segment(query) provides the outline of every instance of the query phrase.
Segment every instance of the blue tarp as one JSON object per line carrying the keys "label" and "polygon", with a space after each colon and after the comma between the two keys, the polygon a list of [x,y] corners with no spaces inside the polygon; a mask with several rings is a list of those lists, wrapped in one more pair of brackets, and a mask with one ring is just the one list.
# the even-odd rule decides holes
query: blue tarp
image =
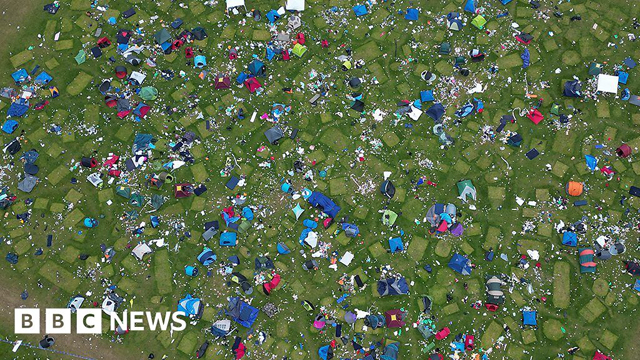
{"label": "blue tarp", "polygon": [[577,236],[575,233],[567,231],[563,234],[562,243],[564,245],[570,246],[574,247],[577,246]]}
{"label": "blue tarp", "polygon": [[15,72],[11,75],[17,85],[23,82],[28,80],[29,78],[28,72],[24,69],[21,69]]}
{"label": "blue tarp", "polygon": [[329,198],[323,194],[315,191],[314,190],[307,200],[312,206],[322,208],[323,212],[332,218],[336,217],[341,208],[337,205]]}
{"label": "blue tarp", "polygon": [[11,117],[20,117],[24,115],[28,110],[29,108],[29,104],[28,100],[23,98],[19,98],[19,99],[11,104],[7,112],[7,115]]}
{"label": "blue tarp", "polygon": [[585,155],[585,159],[587,167],[592,171],[596,170],[598,160],[593,156],[591,155]]}
{"label": "blue tarp", "polygon": [[435,103],[425,112],[428,116],[432,118],[436,123],[440,123],[440,119],[441,119],[445,112],[445,110],[444,106],[440,103]]}
{"label": "blue tarp", "polygon": [[47,73],[43,71],[35,78],[34,83],[40,85],[44,85],[50,82],[53,78]]}
{"label": "blue tarp", "polygon": [[187,316],[196,318],[200,318],[203,311],[203,307],[201,303],[201,300],[197,298],[193,298],[189,293],[185,297],[178,302],[177,311],[183,313]]}
{"label": "blue tarp", "polygon": [[12,134],[18,127],[18,122],[14,120],[9,119],[4,123],[1,130],[8,134]]}
{"label": "blue tarp", "polygon": [[464,8],[465,11],[470,12],[475,14],[476,13],[477,3],[476,5],[476,0],[467,0],[467,1]]}
{"label": "blue tarp", "polygon": [[396,237],[396,238],[389,239],[389,244],[391,253],[399,252],[404,250],[404,245],[401,238],[400,237]]}
{"label": "blue tarp", "polygon": [[522,54],[521,53],[521,58],[523,62],[522,68],[528,68],[530,65],[530,54],[529,50],[525,48]]}
{"label": "blue tarp", "polygon": [[408,8],[405,15],[405,19],[411,21],[417,21],[419,16],[419,12],[418,10],[413,8]]}
{"label": "blue tarp", "polygon": [[472,270],[470,265],[470,261],[465,257],[459,254],[454,254],[450,261],[448,265],[451,269],[463,275],[470,275]]}
{"label": "blue tarp", "polygon": [[523,325],[536,326],[537,326],[537,315],[536,311],[523,311],[522,316],[523,314]]}
{"label": "blue tarp", "polygon": [[225,308],[225,313],[232,318],[235,322],[247,328],[250,328],[256,320],[260,311],[256,308],[251,306],[243,301],[238,297],[230,297],[228,306],[226,310]]}
{"label": "blue tarp", "polygon": [[356,16],[362,16],[368,14],[368,11],[365,5],[357,5],[353,7],[353,10]]}

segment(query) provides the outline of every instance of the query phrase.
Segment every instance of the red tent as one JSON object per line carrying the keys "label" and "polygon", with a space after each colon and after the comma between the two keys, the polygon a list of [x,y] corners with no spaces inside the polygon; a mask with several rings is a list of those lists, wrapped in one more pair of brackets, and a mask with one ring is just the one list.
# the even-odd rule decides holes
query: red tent
{"label": "red tent", "polygon": [[171,46],[172,50],[175,50],[181,47],[184,43],[184,41],[180,39],[173,41],[172,45]]}
{"label": "red tent", "polygon": [[179,184],[175,184],[174,190],[174,194],[175,198],[185,198],[190,196],[193,192],[193,187],[191,184],[187,183],[181,183]]}
{"label": "red tent", "polygon": [[450,329],[447,327],[444,328],[435,334],[435,338],[438,340],[441,340],[447,337],[450,333]]}
{"label": "red tent", "polygon": [[530,120],[536,124],[539,124],[544,118],[544,117],[540,111],[536,109],[532,109],[528,114],[527,116]]}
{"label": "red tent", "polygon": [[193,58],[194,56],[193,48],[190,47],[186,47],[188,48],[185,48],[185,55],[187,59]]}
{"label": "red tent", "polygon": [[448,228],[448,223],[446,221],[442,221],[437,229],[438,232],[446,232]]}
{"label": "red tent", "polygon": [[395,309],[385,312],[385,316],[386,324],[388,328],[399,328],[405,325],[405,323],[403,320],[405,315],[403,311],[399,309]]}
{"label": "red tent", "polygon": [[123,66],[116,66],[115,71],[116,77],[120,79],[122,79],[126,77],[127,75],[127,69]]}
{"label": "red tent", "polygon": [[261,85],[255,77],[251,77],[253,78],[246,79],[244,83],[251,93],[253,93],[258,89],[262,86]]}
{"label": "red tent", "polygon": [[607,356],[603,354],[598,351],[596,351],[594,355],[593,360],[612,360],[612,358]]}
{"label": "red tent", "polygon": [[243,343],[241,338],[240,337],[236,337],[234,343],[232,347],[232,351],[235,355],[235,359],[238,360],[244,357],[246,351],[246,347]]}
{"label": "red tent", "polygon": [[303,33],[298,33],[296,37],[297,41],[299,44],[304,45],[306,41],[305,37]]}
{"label": "red tent", "polygon": [[106,37],[103,37],[98,40],[97,45],[101,48],[105,48],[111,45],[111,41]]}
{"label": "red tent", "polygon": [[290,60],[290,55],[288,51],[288,50],[284,49],[286,50],[283,50],[282,55],[283,60]]}
{"label": "red tent", "polygon": [[105,102],[107,106],[111,108],[116,106],[117,104],[117,99],[115,96],[111,95],[107,95],[106,97],[105,95]]}
{"label": "red tent", "polygon": [[266,295],[270,295],[271,291],[277,287],[280,282],[281,278],[279,274],[276,274],[271,281],[263,284],[263,290]]}
{"label": "red tent", "polygon": [[230,87],[231,83],[230,78],[226,76],[220,76],[215,79],[214,87],[216,90],[227,89]]}
{"label": "red tent", "polygon": [[229,59],[232,60],[236,59],[238,57],[237,50],[235,48],[231,48],[229,51]]}

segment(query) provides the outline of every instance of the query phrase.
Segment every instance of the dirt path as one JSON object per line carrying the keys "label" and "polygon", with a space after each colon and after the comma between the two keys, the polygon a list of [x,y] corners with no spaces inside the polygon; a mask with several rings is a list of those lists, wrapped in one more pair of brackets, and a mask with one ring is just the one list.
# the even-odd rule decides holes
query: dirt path
{"label": "dirt path", "polygon": [[[103,360],[118,359],[136,359],[140,357],[135,355],[118,345],[103,339],[86,335],[81,335],[74,334],[70,335],[54,335],[55,341],[54,349],[90,358]],[[19,295],[22,291],[15,284],[4,278],[0,278],[0,324],[3,324],[3,332],[13,334],[14,314],[14,309],[19,307],[36,308],[34,307],[44,308],[45,306],[42,301],[31,296],[25,301],[21,300]],[[50,358],[51,354],[41,350],[22,348],[16,355],[31,359],[35,354],[37,359],[46,356]],[[9,340],[16,340],[20,339],[35,345],[43,338],[39,335],[17,335],[9,338]],[[76,359],[74,357],[61,355],[53,358],[72,359]],[[41,329],[44,329],[44,321],[41,321]],[[40,317],[44,319],[44,311]]]}

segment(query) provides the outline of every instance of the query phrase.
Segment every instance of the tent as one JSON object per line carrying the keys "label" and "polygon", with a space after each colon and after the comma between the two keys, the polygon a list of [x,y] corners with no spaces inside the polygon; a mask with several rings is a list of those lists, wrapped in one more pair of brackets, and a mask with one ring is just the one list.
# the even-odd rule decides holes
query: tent
{"label": "tent", "polygon": [[241,7],[239,6],[245,7],[245,12],[246,10],[245,0],[226,0],[226,9],[228,10],[237,7]]}
{"label": "tent", "polygon": [[612,360],[612,358],[608,356],[607,356],[600,352],[596,350],[592,360]]}
{"label": "tent", "polygon": [[563,233],[562,242],[563,245],[571,246],[573,247],[577,246],[577,234],[573,232],[567,231]]}
{"label": "tent", "polygon": [[2,127],[2,131],[8,134],[12,134],[18,127],[18,122],[14,120],[10,119],[4,123]]}
{"label": "tent", "polygon": [[465,11],[470,12],[475,14],[477,10],[477,0],[467,0],[464,9]]}
{"label": "tent", "polygon": [[43,71],[34,79],[34,83],[37,85],[45,85],[49,83],[53,78],[47,73],[44,71]]}
{"label": "tent", "polygon": [[588,168],[592,171],[596,170],[598,159],[591,155],[585,155],[585,161]]}
{"label": "tent", "polygon": [[280,14],[275,10],[270,10],[266,15],[266,16],[268,20],[271,24],[275,23],[280,17]]}
{"label": "tent", "polygon": [[207,65],[206,57],[202,55],[199,55],[194,58],[194,66],[197,68],[202,68]]}
{"label": "tent", "polygon": [[247,66],[248,71],[254,76],[261,77],[262,77],[266,76],[264,64],[262,61],[255,59]]}
{"label": "tent", "polygon": [[306,200],[313,206],[319,208],[326,214],[331,218],[336,218],[337,214],[341,209],[341,207],[337,205],[329,198],[323,194],[314,190]]}
{"label": "tent", "polygon": [[12,117],[22,117],[28,111],[29,107],[29,102],[27,99],[23,98],[18,98],[16,101],[12,102],[7,112],[7,116]]}
{"label": "tent", "polygon": [[380,191],[382,194],[390,199],[394,197],[396,191],[395,187],[391,181],[390,180],[386,180],[381,184]]}
{"label": "tent", "polygon": [[537,326],[537,312],[535,311],[524,311],[522,312],[523,320],[523,325],[528,326]]}
{"label": "tent", "polygon": [[447,28],[454,31],[459,31],[464,27],[463,23],[461,19],[461,15],[457,12],[451,12],[447,14]]}
{"label": "tent", "polygon": [[405,325],[404,319],[406,315],[402,310],[398,309],[394,309],[385,312],[385,320],[387,328],[399,328]]}
{"label": "tent", "polygon": [[201,253],[197,256],[197,260],[205,266],[209,266],[210,265],[214,262],[216,261],[217,257],[213,252],[212,250],[206,247],[205,246]]}
{"label": "tent", "polygon": [[144,256],[153,252],[153,251],[147,244],[143,243],[139,243],[132,251],[132,254],[137,260],[142,261]]}
{"label": "tent", "polygon": [[272,279],[268,282],[263,283],[263,291],[266,295],[270,295],[271,292],[277,287],[281,280],[281,278],[279,274],[275,274]]}
{"label": "tent", "polygon": [[170,33],[164,28],[154,34],[154,38],[156,43],[161,45],[162,44],[167,42],[170,41],[171,37]]}
{"label": "tent", "polygon": [[365,5],[355,5],[352,9],[356,16],[357,17],[362,16],[368,14],[368,11]]}
{"label": "tent", "polygon": [[137,71],[133,71],[129,77],[129,80],[135,85],[141,85],[144,81],[146,79],[146,75],[143,73]]}
{"label": "tent", "polygon": [[579,196],[582,194],[583,190],[583,184],[578,182],[572,181],[571,181],[567,183],[566,187],[566,191],[568,195],[573,196]]}
{"label": "tent", "polygon": [[220,235],[220,239],[219,242],[220,246],[235,246],[237,243],[237,234],[234,232],[225,232]]}
{"label": "tent", "polygon": [[74,58],[78,65],[84,63],[86,60],[86,53],[82,48]]}
{"label": "tent", "polygon": [[122,79],[126,77],[127,75],[127,69],[123,66],[116,66],[115,69],[115,74],[117,78]]}
{"label": "tent", "polygon": [[433,119],[435,123],[439,123],[442,121],[440,121],[445,112],[445,110],[444,106],[440,103],[435,103],[424,113]]}
{"label": "tent", "polygon": [[333,359],[334,356],[333,349],[330,345],[326,345],[319,348],[318,353],[319,357],[323,360],[329,360]]}
{"label": "tent", "polygon": [[351,224],[344,222],[346,223],[342,223],[342,229],[345,233],[346,236],[352,238],[356,237],[359,233],[359,229],[357,225]]}
{"label": "tent", "polygon": [[130,101],[127,99],[120,98],[116,100],[116,104],[117,116],[122,119],[132,112]]}
{"label": "tent", "polygon": [[261,86],[260,82],[254,77],[252,77],[245,80],[244,84],[250,92],[251,93],[253,93],[258,90]]}
{"label": "tent", "polygon": [[247,328],[250,328],[256,320],[260,310],[246,303],[238,297],[230,297],[228,305],[225,311],[226,315],[231,317],[233,321]]}
{"label": "tent", "polygon": [[177,312],[182,312],[184,315],[196,320],[201,318],[204,310],[204,305],[202,304],[200,299],[192,297],[192,295],[188,294],[182,299],[178,301]]}
{"label": "tent", "polygon": [[579,256],[580,270],[581,273],[594,273],[596,270],[596,264],[593,260],[594,255],[594,251],[590,248],[580,248],[578,252]]}
{"label": "tent", "polygon": [[131,191],[130,187],[128,187],[120,185],[116,189],[116,195],[118,195],[127,199],[129,199],[131,195]]}
{"label": "tent", "polygon": [[522,54],[521,53],[521,58],[523,62],[522,68],[526,69],[527,68],[530,66],[530,54],[529,50],[525,48]]}
{"label": "tent", "polygon": [[400,342],[394,342],[385,346],[383,353],[380,357],[380,360],[397,360],[398,356]]}
{"label": "tent", "polygon": [[285,5],[285,9],[288,11],[304,11],[305,9],[305,0],[287,0]]}
{"label": "tent", "polygon": [[231,82],[230,78],[227,76],[225,76],[220,75],[215,79],[214,84],[214,88],[217,90],[222,90],[230,88]]}
{"label": "tent", "polygon": [[476,27],[479,29],[483,29],[485,24],[487,23],[487,21],[482,15],[478,15],[473,19],[471,23]]}
{"label": "tent", "polygon": [[398,214],[391,210],[387,209],[383,212],[382,219],[382,223],[387,226],[391,226],[390,227],[394,225],[398,217]]}
{"label": "tent", "polygon": [[307,50],[306,46],[302,45],[299,43],[298,43],[293,47],[292,52],[299,57],[302,57],[303,55]]}
{"label": "tent", "polygon": [[404,251],[404,245],[401,238],[400,237],[396,237],[396,238],[389,239],[390,252],[393,253],[401,251]]}
{"label": "tent", "polygon": [[265,131],[264,134],[269,142],[269,143],[273,145],[278,144],[278,141],[284,137],[284,133],[278,125],[275,126]]}
{"label": "tent", "polygon": [[405,20],[413,21],[417,21],[419,17],[419,12],[417,9],[413,8],[408,8],[405,15]]}
{"label": "tent", "polygon": [[195,27],[191,32],[191,33],[195,40],[201,41],[208,37],[208,35],[204,29],[205,28],[199,27]]}
{"label": "tent", "polygon": [[29,81],[30,77],[28,73],[25,69],[21,69],[16,71],[11,75],[14,80],[16,84],[21,84],[22,82]]}
{"label": "tent", "polygon": [[505,297],[503,292],[500,287],[507,284],[494,275],[487,280],[486,285],[487,299],[487,303],[497,305],[502,305],[505,301]]}
{"label": "tent", "polygon": [[533,123],[537,125],[538,124],[544,119],[544,117],[541,112],[537,109],[531,109],[527,116]]}
{"label": "tent", "polygon": [[191,196],[193,193],[193,186],[189,183],[182,183],[178,184],[174,184],[174,194],[175,198],[185,198]]}
{"label": "tent", "polygon": [[139,193],[138,192],[131,194],[131,195],[129,199],[129,204],[133,206],[140,207],[144,204],[144,197]]}
{"label": "tent", "polygon": [[476,198],[476,190],[473,184],[472,184],[471,180],[464,180],[457,183],[457,186],[459,194],[459,198],[461,198],[465,203],[470,196],[475,202]]}
{"label": "tent", "polygon": [[618,76],[614,76],[602,74],[598,74],[597,91],[602,92],[612,93],[616,94],[618,90],[618,83],[619,81]]}
{"label": "tent", "polygon": [[616,155],[622,158],[626,158],[631,155],[632,151],[631,147],[630,146],[626,144],[622,144],[621,146],[616,149]]}
{"label": "tent", "polygon": [[408,294],[409,290],[408,285],[404,277],[400,277],[398,278],[390,278],[378,281],[377,286],[377,290],[380,296],[404,295]]}
{"label": "tent", "polygon": [[368,327],[372,328],[373,329],[381,328],[386,326],[386,319],[384,316],[380,315],[371,314],[364,317],[364,324]]}
{"label": "tent", "polygon": [[454,254],[450,261],[448,265],[451,269],[463,275],[470,275],[472,270],[470,261],[465,257],[459,254]]}
{"label": "tent", "polygon": [[533,36],[527,33],[523,32],[519,33],[521,34],[516,35],[516,40],[526,45],[529,45],[533,39]]}
{"label": "tent", "polygon": [[582,86],[580,81],[578,80],[573,80],[569,81],[566,81],[564,85],[563,95],[569,97],[581,97],[581,88]]}
{"label": "tent", "polygon": [[18,189],[26,193],[30,193],[36,185],[39,179],[37,177],[27,174],[25,174],[25,178],[21,181],[18,184]]}
{"label": "tent", "polygon": [[139,95],[142,99],[147,101],[151,101],[156,99],[158,95],[158,90],[154,87],[150,86],[146,86],[141,89]]}

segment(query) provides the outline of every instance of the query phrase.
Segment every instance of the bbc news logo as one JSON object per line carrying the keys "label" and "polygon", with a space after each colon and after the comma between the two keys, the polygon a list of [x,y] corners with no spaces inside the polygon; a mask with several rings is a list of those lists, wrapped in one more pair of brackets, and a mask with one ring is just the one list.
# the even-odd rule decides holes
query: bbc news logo
{"label": "bbc news logo", "polygon": [[[145,311],[124,311],[121,317],[114,313],[110,315],[109,325],[112,332],[119,328],[128,331],[160,330],[183,331],[186,327],[186,321],[182,318],[184,314],[180,312],[162,312],[158,313]],[[15,308],[14,329],[14,334],[41,334],[41,310],[36,308]],[[44,334],[72,334],[72,313],[70,309],[58,309],[45,309],[45,316],[44,320],[45,328]],[[101,334],[103,330],[102,309],[78,309],[75,313],[75,334]]]}

